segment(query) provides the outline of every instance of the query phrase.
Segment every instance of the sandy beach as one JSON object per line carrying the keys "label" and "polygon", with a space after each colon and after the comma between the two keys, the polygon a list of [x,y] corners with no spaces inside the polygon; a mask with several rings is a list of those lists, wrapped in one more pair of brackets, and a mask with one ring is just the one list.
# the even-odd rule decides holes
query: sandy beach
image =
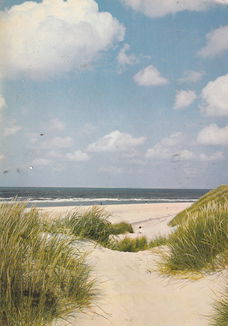
{"label": "sandy beach", "polygon": [[[75,314],[76,319],[70,319],[71,326],[171,326],[209,326],[208,317],[212,310],[212,304],[216,292],[220,291],[223,287],[224,278],[222,273],[213,274],[194,281],[161,275],[158,271],[156,263],[159,259],[155,249],[136,253],[128,253],[115,251],[85,242],[84,249],[89,252],[88,263],[93,267],[93,275],[97,282],[98,296],[91,311],[84,314]],[[191,203],[166,203],[162,204],[124,205],[104,206],[112,215],[109,221],[114,222],[126,221],[132,224],[135,232],[134,236],[140,236],[138,227],[142,226],[142,234],[151,239],[160,234],[167,234],[173,230],[166,225],[178,212],[191,205]],[[63,216],[73,208],[71,207],[57,207],[53,208],[42,208],[41,211],[49,213],[53,216]],[[67,321],[58,321],[55,326],[67,326]],[[89,207],[80,207],[83,211]]]}
{"label": "sandy beach", "polygon": [[[164,235],[169,233],[172,229],[167,225],[170,220],[179,212],[190,206],[193,203],[186,202],[184,203],[172,203],[140,204],[112,205],[101,206],[111,215],[109,219],[112,223],[116,223],[124,221],[132,224],[135,233],[139,232],[139,226],[141,226],[142,231],[142,235],[152,238],[158,235]],[[40,208],[40,212],[45,213],[54,218],[60,216],[64,216],[74,210],[78,210],[83,212],[89,208],[89,206],[63,206],[61,207],[52,207]]]}

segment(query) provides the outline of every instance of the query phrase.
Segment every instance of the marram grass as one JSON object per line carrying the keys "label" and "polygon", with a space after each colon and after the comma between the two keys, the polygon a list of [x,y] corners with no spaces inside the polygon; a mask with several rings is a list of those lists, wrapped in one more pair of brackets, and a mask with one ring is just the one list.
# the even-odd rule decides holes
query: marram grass
{"label": "marram grass", "polygon": [[115,235],[127,233],[132,233],[134,232],[131,224],[124,222],[119,222],[121,223],[116,223],[111,225],[111,234]]}
{"label": "marram grass", "polygon": [[77,211],[71,213],[67,216],[65,220],[66,226],[70,229],[72,234],[81,238],[86,239],[90,239],[98,242],[99,243],[103,243],[108,241],[111,230],[111,224],[108,220],[110,214],[108,213],[102,208],[95,206],[90,208],[83,213],[82,214]]}
{"label": "marram grass", "polygon": [[221,294],[220,298],[216,300],[216,301],[214,304],[214,313],[211,317],[210,325],[213,326],[227,326],[228,324],[228,287],[227,285],[225,292]]}
{"label": "marram grass", "polygon": [[206,209],[212,207],[217,207],[218,205],[222,205],[228,202],[228,185],[222,185],[217,188],[210,191],[200,198],[197,202],[193,203],[190,207],[184,210],[178,214],[170,221],[169,225],[171,226],[175,226],[184,222],[188,219],[189,216],[192,216],[192,214],[198,214],[202,209]]}
{"label": "marram grass", "polygon": [[41,232],[40,220],[36,209],[32,209],[25,213],[25,204],[14,203],[16,204],[4,205],[0,205],[0,299],[0,326],[39,326],[50,325],[56,319],[67,315],[74,310],[82,310],[90,306],[94,295],[94,283],[90,278],[90,269],[85,263],[85,257],[74,248],[71,242],[58,235],[52,235]]}
{"label": "marram grass", "polygon": [[176,231],[172,234],[170,236],[168,240],[169,252],[166,256],[163,271],[166,269],[167,272],[174,273],[180,271],[190,271],[213,270],[227,266],[228,262],[228,206],[227,202],[222,204],[218,203],[206,207],[195,213],[191,213],[186,221],[179,225]]}
{"label": "marram grass", "polygon": [[110,214],[102,207],[95,206],[88,209],[83,213],[76,210],[70,213],[64,218],[60,218],[53,221],[52,224],[48,223],[44,223],[44,229],[52,233],[62,233],[75,236],[79,238],[85,239],[89,239],[97,242],[101,244],[105,244],[108,242],[111,235],[115,235],[127,233],[133,233],[133,229],[130,223],[123,222],[112,224],[109,220]]}
{"label": "marram grass", "polygon": [[167,243],[167,238],[162,236],[159,236],[154,239],[149,241],[145,236],[141,236],[141,237],[132,238],[126,237],[120,240],[116,239],[110,240],[110,241],[107,245],[107,247],[114,250],[126,252],[136,252],[146,250],[148,250],[155,247],[161,246]]}

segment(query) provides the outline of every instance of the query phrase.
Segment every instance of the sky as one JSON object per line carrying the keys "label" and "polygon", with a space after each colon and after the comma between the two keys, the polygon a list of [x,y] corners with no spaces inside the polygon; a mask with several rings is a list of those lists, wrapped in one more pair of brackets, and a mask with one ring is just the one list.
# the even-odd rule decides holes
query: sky
{"label": "sky", "polygon": [[0,7],[0,186],[106,187],[143,188],[213,188],[228,181],[228,0],[47,0],[37,1],[1,0]]}

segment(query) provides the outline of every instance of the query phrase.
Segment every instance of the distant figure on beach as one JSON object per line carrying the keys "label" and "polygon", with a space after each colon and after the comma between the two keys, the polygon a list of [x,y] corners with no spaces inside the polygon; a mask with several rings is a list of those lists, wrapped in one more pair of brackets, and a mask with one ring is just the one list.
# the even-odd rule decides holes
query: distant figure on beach
{"label": "distant figure on beach", "polygon": [[139,233],[142,233],[142,226],[139,226]]}

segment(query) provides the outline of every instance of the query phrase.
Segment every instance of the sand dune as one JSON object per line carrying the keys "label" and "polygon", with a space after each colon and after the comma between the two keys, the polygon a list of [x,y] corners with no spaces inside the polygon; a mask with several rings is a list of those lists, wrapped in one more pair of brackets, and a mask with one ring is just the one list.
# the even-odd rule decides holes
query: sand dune
{"label": "sand dune", "polygon": [[[83,246],[86,251],[89,251],[88,262],[93,268],[93,272],[97,282],[99,295],[92,310],[85,314],[79,314],[75,315],[76,319],[70,319],[71,326],[193,326],[209,326],[208,316],[211,312],[211,308],[213,300],[216,291],[221,289],[224,281],[223,274],[214,274],[195,281],[179,279],[174,277],[168,278],[158,273],[156,263],[158,260],[158,256],[154,250],[146,251],[135,253],[127,253],[115,251],[98,246],[94,247],[94,244],[86,242]],[[110,206],[106,208],[113,213],[112,222],[118,222],[124,220],[133,223],[137,234],[138,227],[138,223],[143,226],[143,232],[148,236],[152,237],[159,232],[167,233],[170,232],[167,222],[174,215],[179,211],[190,205],[189,203],[181,204],[159,204],[137,205],[126,205]],[[67,325],[67,321],[60,321],[55,325],[62,326]],[[63,215],[64,208],[56,209],[55,213],[62,211]]]}

